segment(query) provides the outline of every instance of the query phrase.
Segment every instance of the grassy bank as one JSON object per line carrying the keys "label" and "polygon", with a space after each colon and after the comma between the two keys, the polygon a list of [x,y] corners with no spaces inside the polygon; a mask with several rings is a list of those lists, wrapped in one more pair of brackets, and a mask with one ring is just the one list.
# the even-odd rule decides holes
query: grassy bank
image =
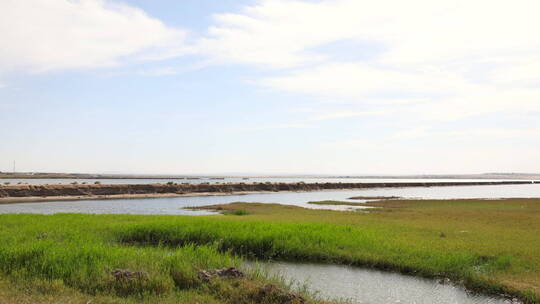
{"label": "grassy bank", "polygon": [[[402,201],[396,200],[368,203],[379,211],[346,212],[304,209],[292,206],[238,203],[212,207],[223,211],[224,216],[199,216],[76,215],[72,214],[46,215],[0,215],[0,279],[0,300],[21,295],[13,292],[11,285],[26,291],[22,294],[35,299],[60,298],[68,294],[99,302],[137,303],[141,302],[192,303],[190,299],[198,299],[203,303],[276,303],[276,298],[259,299],[261,288],[267,283],[259,276],[241,280],[220,280],[214,283],[202,282],[197,275],[198,271],[238,265],[238,260],[232,253],[254,258],[339,263],[368,266],[430,277],[448,277],[473,289],[491,293],[507,293],[518,296],[529,303],[540,303],[540,199],[513,199],[496,201],[468,200],[440,201]],[[125,269],[142,274],[143,280],[117,281],[110,273],[116,269]],[[1,286],[10,286],[7,293]]]}
{"label": "grassy bank", "polygon": [[363,265],[429,277],[447,277],[472,289],[495,294],[505,293],[515,295],[531,303],[538,303],[540,291],[540,199],[514,199],[495,201],[470,200],[436,201],[395,201],[375,202],[368,204],[385,208],[369,212],[344,212],[301,209],[297,207],[268,204],[250,204],[238,203],[213,207],[222,210],[244,210],[249,214],[244,216],[211,218],[193,218],[142,224],[124,230],[120,236],[124,242],[176,245],[190,243],[218,244],[219,248],[254,257]]}
{"label": "grassy bank", "polygon": [[239,259],[226,252],[220,252],[215,245],[188,244],[178,248],[126,246],[117,242],[118,237],[126,228],[139,223],[170,220],[174,217],[142,216],[61,214],[57,215],[0,215],[0,303],[61,303],[88,303],[90,299],[94,303],[261,303],[283,303],[281,299],[289,294],[285,286],[254,274],[244,278],[214,278],[206,280],[200,276],[199,271],[225,268],[239,265]]}

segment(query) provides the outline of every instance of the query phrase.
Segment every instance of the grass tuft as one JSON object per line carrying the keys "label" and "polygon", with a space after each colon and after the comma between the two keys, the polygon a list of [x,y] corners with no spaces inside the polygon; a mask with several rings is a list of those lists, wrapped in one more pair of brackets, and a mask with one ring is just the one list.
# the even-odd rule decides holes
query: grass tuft
{"label": "grass tuft", "polygon": [[228,215],[233,215],[240,216],[247,215],[250,213],[246,210],[242,209],[234,209],[236,210],[224,211],[223,214]]}

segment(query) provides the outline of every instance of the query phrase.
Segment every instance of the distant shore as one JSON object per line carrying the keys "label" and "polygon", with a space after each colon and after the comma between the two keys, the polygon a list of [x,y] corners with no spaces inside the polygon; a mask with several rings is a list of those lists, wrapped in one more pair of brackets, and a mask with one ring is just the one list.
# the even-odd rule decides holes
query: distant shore
{"label": "distant shore", "polygon": [[35,172],[0,172],[0,179],[92,179],[96,180],[105,179],[138,179],[161,180],[165,179],[174,180],[221,180],[235,178],[251,179],[272,178],[296,178],[315,179],[334,178],[347,180],[348,179],[445,179],[489,179],[512,180],[540,180],[540,173],[492,173],[470,174],[422,174],[400,175],[339,175],[311,174],[305,175],[301,174],[295,175],[258,175],[254,174],[238,175],[196,175],[177,175],[155,174],[103,174],[81,173],[57,173]]}
{"label": "distant shore", "polygon": [[540,181],[511,181],[481,182],[435,182],[351,183],[243,183],[203,184],[179,184],[171,182],[164,184],[73,184],[21,185],[0,185],[0,203],[44,202],[49,201],[116,199],[143,198],[153,198],[187,196],[234,195],[257,193],[293,191],[302,192],[328,190],[363,189],[384,188],[426,187],[445,186],[478,186],[501,185],[512,185],[540,183]]}

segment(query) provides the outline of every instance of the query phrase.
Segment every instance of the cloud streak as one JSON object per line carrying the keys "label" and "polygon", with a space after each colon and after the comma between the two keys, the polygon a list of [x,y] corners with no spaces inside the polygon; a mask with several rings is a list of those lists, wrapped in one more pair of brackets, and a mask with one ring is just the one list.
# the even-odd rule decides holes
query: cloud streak
{"label": "cloud streak", "polygon": [[[539,111],[540,79],[537,72],[540,64],[540,39],[535,32],[540,26],[540,21],[533,12],[540,10],[538,1],[522,0],[515,2],[478,0],[473,2],[458,0],[442,2],[424,0],[400,1],[385,0],[375,3],[371,1],[341,0],[312,2],[304,1],[266,1],[244,8],[238,12],[214,15],[215,25],[209,28],[208,35],[197,43],[199,51],[214,59],[215,63],[242,64],[266,68],[272,72],[272,76],[263,76],[253,83],[276,90],[314,97],[315,102],[330,101],[369,105],[389,104],[386,110],[403,109],[399,104],[413,103],[406,111],[419,113],[434,120],[452,120],[490,113]],[[357,42],[357,46],[334,52],[328,51],[324,46],[344,40]],[[365,48],[372,51],[375,55],[355,60],[342,60],[338,53],[361,53]]]}
{"label": "cloud streak", "polygon": [[317,62],[330,58],[329,54],[318,53],[312,49],[336,41],[349,39],[386,46],[377,59],[380,63],[395,64],[456,63],[456,61],[484,61],[488,58],[497,56],[501,60],[521,58],[537,54],[540,46],[536,31],[540,23],[535,13],[540,9],[540,4],[533,0],[520,0],[513,2],[480,0],[474,1],[454,0],[441,3],[427,0],[413,0],[405,2],[392,0],[370,1],[347,0],[305,1],[283,0],[276,1],[265,0],[256,5],[244,7],[241,12],[214,15],[216,24],[209,28],[207,37],[201,40],[200,45],[202,50],[223,61],[238,63],[265,65],[271,67],[288,67]]}

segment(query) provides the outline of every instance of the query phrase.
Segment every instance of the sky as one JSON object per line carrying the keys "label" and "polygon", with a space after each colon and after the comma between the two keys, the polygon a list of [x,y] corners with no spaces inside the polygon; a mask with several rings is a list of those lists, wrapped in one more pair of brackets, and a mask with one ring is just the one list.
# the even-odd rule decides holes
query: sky
{"label": "sky", "polygon": [[0,171],[11,171],[15,159],[18,171],[110,173],[185,174],[441,174],[499,172],[540,172],[540,12],[540,2],[533,0],[406,0],[325,0],[151,0],[1,0],[0,5]]}

